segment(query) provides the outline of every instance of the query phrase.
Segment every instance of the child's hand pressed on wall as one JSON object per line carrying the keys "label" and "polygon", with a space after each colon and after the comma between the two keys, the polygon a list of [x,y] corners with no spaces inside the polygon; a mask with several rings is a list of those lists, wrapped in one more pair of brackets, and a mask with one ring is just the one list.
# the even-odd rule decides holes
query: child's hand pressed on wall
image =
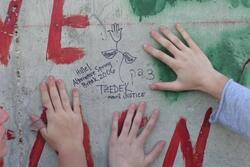
{"label": "child's hand pressed on wall", "polygon": [[145,109],[145,103],[141,103],[138,107],[134,104],[130,105],[128,111],[122,130],[120,135],[118,135],[118,125],[119,113],[115,112],[113,116],[112,132],[109,143],[109,167],[147,167],[155,161],[163,149],[165,144],[165,141],[160,141],[156,144],[154,148],[150,153],[146,154],[144,150],[145,143],[154,128],[160,113],[159,111],[154,111],[151,117],[146,126],[140,134],[138,134],[140,124],[142,120]]}
{"label": "child's hand pressed on wall", "polygon": [[187,43],[189,45],[187,46],[166,27],[160,27],[160,33],[152,30],[151,36],[161,45],[170,51],[174,57],[168,55],[160,50],[155,48],[148,44],[144,44],[144,50],[148,53],[154,57],[158,59],[170,67],[177,75],[176,81],[170,82],[160,82],[150,85],[151,89],[156,90],[184,91],[185,90],[199,90],[208,93],[218,99],[220,99],[224,87],[228,79],[223,75],[214,69],[212,65],[207,57],[181,25],[177,23],[176,28],[178,30]]}
{"label": "child's hand pressed on wall", "polygon": [[6,143],[7,138],[6,134],[6,130],[4,126],[4,125],[7,121],[9,116],[8,117],[8,113],[1,107],[0,108],[0,160],[7,154],[8,148],[7,144]]}
{"label": "child's hand pressed on wall", "polygon": [[[86,162],[85,151],[83,147],[83,120],[81,112],[80,99],[78,90],[74,89],[72,90],[73,103],[72,107],[63,82],[62,80],[56,80],[54,77],[50,76],[47,83],[43,81],[40,85],[40,90],[41,94],[42,104],[46,109],[47,123],[47,128],[44,124],[42,127],[37,127],[44,138],[49,145],[58,152],[59,156],[59,167],[65,166],[63,167],[71,166],[78,167],[86,166]],[[33,122],[37,121],[38,117],[33,116]],[[40,126],[42,124],[36,124]]]}

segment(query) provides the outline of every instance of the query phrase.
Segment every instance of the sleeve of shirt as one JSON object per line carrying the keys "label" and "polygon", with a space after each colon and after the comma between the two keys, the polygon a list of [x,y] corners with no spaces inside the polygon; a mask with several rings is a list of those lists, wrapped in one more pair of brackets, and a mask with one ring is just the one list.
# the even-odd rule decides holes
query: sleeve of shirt
{"label": "sleeve of shirt", "polygon": [[247,88],[237,83],[232,80],[229,80],[225,86],[223,92],[217,112],[215,112],[211,115],[210,120],[211,123],[220,123],[224,126],[236,132],[246,136],[250,138],[250,89]]}

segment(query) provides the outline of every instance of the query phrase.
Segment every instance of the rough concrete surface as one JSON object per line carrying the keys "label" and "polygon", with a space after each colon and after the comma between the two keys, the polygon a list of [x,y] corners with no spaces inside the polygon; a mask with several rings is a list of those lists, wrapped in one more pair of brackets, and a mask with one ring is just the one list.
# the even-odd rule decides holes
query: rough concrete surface
{"label": "rough concrete surface", "polygon": [[[64,80],[69,91],[74,86],[79,88],[81,93],[81,99],[88,124],[90,128],[92,150],[95,166],[100,167],[107,166],[107,146],[113,111],[124,111],[130,102],[148,101],[147,116],[151,113],[153,109],[157,108],[161,110],[161,116],[154,131],[145,148],[148,152],[157,140],[164,139],[168,142],[163,152],[153,166],[158,167],[162,166],[164,158],[177,123],[181,117],[187,119],[187,126],[193,146],[194,147],[206,112],[209,107],[217,108],[217,102],[209,96],[199,92],[172,93],[168,92],[154,92],[149,90],[148,85],[154,81],[175,79],[175,77],[171,71],[159,62],[153,59],[143,51],[142,46],[145,42],[153,42],[149,35],[150,30],[157,30],[160,25],[166,25],[176,33],[173,26],[177,22],[182,23],[196,41],[207,54],[216,68],[230,77],[249,86],[249,67],[244,68],[244,64],[250,57],[250,0],[195,0],[191,1],[179,0],[97,0],[65,0],[62,13],[67,16],[74,15],[88,16],[89,24],[85,28],[62,26],[61,43],[62,47],[84,48],[85,56],[71,63],[65,64],[52,61],[48,56],[48,45],[52,14],[53,4],[62,0],[23,0],[18,19],[16,30],[11,41],[9,52],[10,58],[7,65],[0,64],[0,104],[10,112],[10,119],[6,127],[14,130],[18,138],[10,143],[10,151],[5,160],[6,167],[28,167],[30,152],[36,138],[36,133],[30,131],[29,113],[35,113],[40,115],[42,111],[38,87],[39,83],[49,75],[53,75]],[[250,147],[248,139],[236,134],[218,125],[212,125],[210,131],[205,151],[203,166],[209,167],[250,166]],[[38,166],[45,167],[52,167],[57,166],[56,154],[46,145]],[[0,18],[4,23],[11,0],[0,0]],[[179,147],[174,166],[185,166],[181,149]],[[122,29],[120,38],[109,32],[116,22]],[[123,87],[119,93],[107,91],[110,85]],[[99,79],[94,81],[86,77],[87,73]],[[129,97],[124,95],[132,92]]]}

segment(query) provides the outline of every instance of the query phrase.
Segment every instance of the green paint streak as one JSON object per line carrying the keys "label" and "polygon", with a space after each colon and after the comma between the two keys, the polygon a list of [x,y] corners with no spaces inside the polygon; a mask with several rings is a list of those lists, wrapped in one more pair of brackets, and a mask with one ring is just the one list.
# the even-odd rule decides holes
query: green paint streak
{"label": "green paint streak", "polygon": [[232,7],[237,8],[240,4],[241,3],[244,7],[249,8],[250,8],[250,0],[227,0],[231,3]]}
{"label": "green paint streak", "polygon": [[225,32],[222,34],[220,39],[218,43],[217,43],[213,46],[208,47],[208,49],[206,49],[206,53],[210,59],[215,68],[216,69],[229,77],[234,79],[235,81],[239,81],[240,79],[241,72],[244,64],[250,56],[250,27],[238,31],[232,32]]}
{"label": "green paint streak", "polygon": [[240,83],[245,86],[249,88],[250,88],[250,63],[248,63],[248,64],[245,68],[244,73],[243,71],[242,77]]}
{"label": "green paint streak", "polygon": [[[238,31],[228,32],[222,33],[218,42],[213,45],[208,47],[205,51],[207,55],[211,61],[215,69],[226,75],[231,78],[232,78],[236,81],[240,81],[240,77],[245,63],[250,57],[250,27]],[[158,76],[160,81],[166,81],[164,82],[173,81],[176,79],[176,75],[169,67],[157,60],[154,60],[155,69],[158,71]],[[167,91],[163,93],[167,99],[171,102],[178,100],[183,93],[171,92]],[[248,65],[243,74],[242,79],[242,83],[250,86],[250,65]],[[161,48],[161,50],[166,51]]]}
{"label": "green paint streak", "polygon": [[239,6],[240,2],[240,0],[229,0],[233,8],[234,7],[235,8]]}
{"label": "green paint streak", "polygon": [[[166,0],[129,0],[134,13],[138,16],[140,17],[140,21],[141,21],[143,16],[150,16],[155,15],[159,13],[164,9],[166,4]],[[171,1],[177,1],[175,0],[169,0]],[[170,2],[172,3],[174,2]]]}
{"label": "green paint streak", "polygon": [[[177,3],[177,0],[129,0],[131,6],[134,14],[138,16],[139,16],[140,19],[138,20],[142,21],[142,17],[145,17],[157,15],[165,9],[167,5],[171,7],[175,6]],[[230,2],[228,3],[231,3],[232,7],[236,8],[237,7],[241,4],[240,3],[245,7],[250,8],[250,0],[226,0]],[[192,1],[196,1],[201,3],[204,2],[213,1],[211,0],[194,0]],[[191,1],[193,0],[178,0],[178,2],[184,3],[183,2]]]}
{"label": "green paint streak", "polygon": [[241,2],[243,5],[244,6],[248,8],[250,8],[250,0],[241,0]]}

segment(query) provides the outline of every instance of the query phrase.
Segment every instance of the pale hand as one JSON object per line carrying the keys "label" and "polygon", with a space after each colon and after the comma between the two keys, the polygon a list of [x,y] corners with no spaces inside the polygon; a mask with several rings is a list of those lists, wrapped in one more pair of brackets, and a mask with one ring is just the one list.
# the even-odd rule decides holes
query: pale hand
{"label": "pale hand", "polygon": [[[145,103],[141,103],[137,108],[135,104],[130,105],[122,130],[120,135],[118,137],[118,125],[119,113],[115,112],[113,117],[112,132],[110,139],[109,146],[109,167],[147,167],[151,165],[157,158],[163,149],[166,141],[160,141],[156,144],[154,148],[150,153],[146,154],[144,150],[145,143],[155,126],[157,120],[159,116],[159,111],[154,111],[151,117],[146,126],[140,134],[138,134],[140,124],[144,114],[145,110]],[[135,113],[134,122],[132,120]]]}
{"label": "pale hand", "polygon": [[182,91],[189,90],[199,90],[207,93],[213,96],[218,99],[220,99],[224,87],[228,79],[227,77],[215,70],[207,57],[181,25],[177,23],[176,28],[177,30],[187,42],[188,46],[187,46],[178,38],[166,27],[161,27],[160,30],[161,33],[154,31],[151,32],[151,36],[161,45],[170,51],[174,57],[172,57],[148,44],[144,44],[144,50],[148,53],[154,57],[158,59],[170,67],[177,75],[176,81],[170,82],[158,82],[151,85],[150,86],[151,89],[156,90]]}

